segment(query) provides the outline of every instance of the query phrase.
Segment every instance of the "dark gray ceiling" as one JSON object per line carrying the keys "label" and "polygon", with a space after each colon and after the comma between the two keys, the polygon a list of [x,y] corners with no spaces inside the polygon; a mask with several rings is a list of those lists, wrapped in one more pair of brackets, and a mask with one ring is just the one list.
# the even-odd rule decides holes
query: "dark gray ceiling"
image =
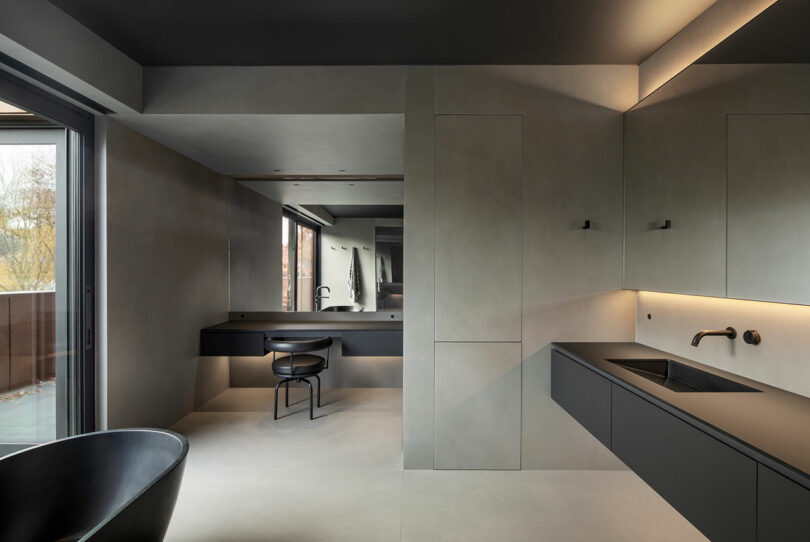
{"label": "dark gray ceiling", "polygon": [[780,0],[718,45],[700,59],[697,63],[810,63],[810,0]]}
{"label": "dark gray ceiling", "polygon": [[60,8],[142,65],[343,65],[400,64],[638,64],[707,7],[715,0],[225,0],[151,0],[129,1],[97,0],[50,0]]}
{"label": "dark gray ceiling", "polygon": [[321,206],[335,218],[403,218],[404,214],[404,207],[401,205],[323,205]]}

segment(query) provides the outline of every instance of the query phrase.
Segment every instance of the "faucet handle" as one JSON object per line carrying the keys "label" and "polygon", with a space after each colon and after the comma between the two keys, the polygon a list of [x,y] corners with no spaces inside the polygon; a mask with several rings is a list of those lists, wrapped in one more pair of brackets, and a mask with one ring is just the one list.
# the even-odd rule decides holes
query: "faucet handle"
{"label": "faucet handle", "polygon": [[743,336],[744,342],[748,344],[755,345],[759,344],[761,341],[761,337],[757,330],[746,330]]}

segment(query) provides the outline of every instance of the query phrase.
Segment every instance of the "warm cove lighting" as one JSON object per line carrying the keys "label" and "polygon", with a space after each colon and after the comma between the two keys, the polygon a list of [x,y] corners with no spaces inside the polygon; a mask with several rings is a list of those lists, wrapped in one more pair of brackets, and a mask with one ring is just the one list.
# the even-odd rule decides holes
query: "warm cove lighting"
{"label": "warm cove lighting", "polygon": [[647,291],[638,291],[639,312],[649,303],[663,307],[670,306],[674,308],[688,308],[696,310],[701,309],[718,311],[728,314],[755,314],[759,316],[789,316],[800,317],[810,324],[810,306],[777,302],[760,301],[682,294],[677,294]]}
{"label": "warm cove lighting", "polygon": [[[802,395],[810,397],[810,366],[806,363],[810,349],[810,306],[768,302],[639,291],[637,295],[636,341],[684,357]],[[691,346],[690,341],[700,329],[724,329],[729,326],[734,327],[739,334],[736,340],[705,338],[698,347]],[[757,330],[762,342],[755,345],[744,343],[743,334],[748,330]]]}
{"label": "warm cove lighting", "polygon": [[776,0],[719,0],[685,27],[668,42],[654,53],[639,66],[639,102],[696,61],[702,56],[776,2]]}

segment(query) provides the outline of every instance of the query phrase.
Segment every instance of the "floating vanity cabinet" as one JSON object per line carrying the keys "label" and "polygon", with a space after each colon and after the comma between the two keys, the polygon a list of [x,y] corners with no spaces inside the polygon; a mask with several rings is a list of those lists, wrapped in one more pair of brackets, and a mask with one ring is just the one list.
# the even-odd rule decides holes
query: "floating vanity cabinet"
{"label": "floating vanity cabinet", "polygon": [[437,115],[436,123],[435,341],[521,341],[522,298],[521,279],[523,181],[522,160],[522,117],[518,115]]}
{"label": "floating vanity cabinet", "polygon": [[594,372],[556,351],[552,351],[551,370],[551,397],[608,448],[611,448],[611,382]]}
{"label": "floating vanity cabinet", "polygon": [[810,215],[807,210],[810,205],[810,115],[802,114],[758,115],[728,115],[728,297],[791,303],[810,304]]}
{"label": "floating vanity cabinet", "polygon": [[613,383],[612,398],[612,451],[635,472],[712,541],[755,541],[757,530],[757,463],[682,420]]}
{"label": "floating vanity cabinet", "polygon": [[810,537],[810,491],[763,465],[759,465],[758,476],[758,497],[757,538],[760,542],[771,541],[790,542],[797,541],[807,541]]}

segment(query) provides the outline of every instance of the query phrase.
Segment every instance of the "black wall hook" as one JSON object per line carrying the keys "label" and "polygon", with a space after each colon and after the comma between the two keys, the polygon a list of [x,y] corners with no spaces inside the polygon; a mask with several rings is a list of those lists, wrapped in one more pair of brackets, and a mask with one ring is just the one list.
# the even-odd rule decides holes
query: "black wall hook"
{"label": "black wall hook", "polygon": [[670,219],[666,219],[664,225],[659,227],[661,228],[659,229],[671,229],[672,225],[671,226],[671,221]]}
{"label": "black wall hook", "polygon": [[583,230],[586,230],[591,228],[591,222],[590,220],[586,220],[585,219],[584,224],[582,227]]}

